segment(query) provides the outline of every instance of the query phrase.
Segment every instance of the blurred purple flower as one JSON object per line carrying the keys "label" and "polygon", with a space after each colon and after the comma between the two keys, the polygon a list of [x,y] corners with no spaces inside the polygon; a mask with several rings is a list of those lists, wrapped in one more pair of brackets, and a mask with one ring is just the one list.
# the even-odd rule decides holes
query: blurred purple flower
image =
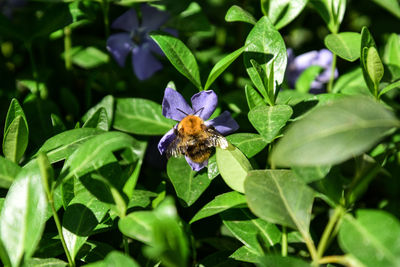
{"label": "blurred purple flower", "polygon": [[[309,67],[313,65],[317,65],[322,67],[323,69],[319,76],[311,83],[310,92],[313,93],[320,93],[324,92],[324,85],[329,82],[331,75],[331,68],[333,55],[330,51],[326,49],[322,49],[318,51],[311,51],[300,55],[296,57],[295,56],[292,49],[289,48],[287,51],[288,57],[288,66],[286,72],[286,76],[290,87],[294,88],[296,82],[300,75],[304,71]],[[338,75],[338,71],[335,68],[335,79]]]}
{"label": "blurred purple flower", "polygon": [[0,0],[0,12],[5,16],[11,19],[14,9],[19,8],[25,5],[27,1],[25,0]]}
{"label": "blurred purple flower", "polygon": [[[162,106],[162,114],[166,117],[179,122],[189,115],[194,115],[199,117],[207,127],[213,126],[221,135],[226,135],[235,131],[240,127],[228,111],[225,111],[217,117],[207,121],[216,109],[218,101],[218,98],[214,91],[210,90],[200,92],[192,96],[191,101],[192,107],[189,106],[181,94],[172,88],[167,87],[165,90]],[[176,137],[174,130],[178,124],[176,124],[173,128],[166,133],[161,139],[158,144],[159,153],[163,154],[171,143]],[[193,170],[198,171],[207,166],[208,160],[201,163],[194,162],[189,157],[185,156],[186,160]]]}
{"label": "blurred purple flower", "polygon": [[[132,64],[135,74],[140,80],[144,80],[152,76],[157,71],[162,69],[162,65],[153,54],[164,55],[161,49],[149,35],[150,31],[158,30],[167,21],[169,17],[168,13],[159,10],[146,4],[141,4],[141,24],[139,25],[137,14],[134,9],[130,9],[123,14],[114,21],[111,26],[114,29],[126,31],[110,35],[110,36],[107,40],[107,49],[122,68],[125,64],[126,58],[131,51],[132,53]],[[171,29],[165,29],[166,31],[176,35],[176,31]]]}

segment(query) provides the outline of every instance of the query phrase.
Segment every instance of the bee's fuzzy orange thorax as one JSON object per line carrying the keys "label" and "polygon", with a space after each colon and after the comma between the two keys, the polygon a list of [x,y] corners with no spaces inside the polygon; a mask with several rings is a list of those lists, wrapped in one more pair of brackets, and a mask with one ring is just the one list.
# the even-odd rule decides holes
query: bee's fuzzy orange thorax
{"label": "bee's fuzzy orange thorax", "polygon": [[194,115],[189,115],[182,119],[178,125],[178,131],[180,131],[185,134],[190,135],[196,135],[200,134],[203,130],[203,126],[204,124],[203,120],[199,117]]}

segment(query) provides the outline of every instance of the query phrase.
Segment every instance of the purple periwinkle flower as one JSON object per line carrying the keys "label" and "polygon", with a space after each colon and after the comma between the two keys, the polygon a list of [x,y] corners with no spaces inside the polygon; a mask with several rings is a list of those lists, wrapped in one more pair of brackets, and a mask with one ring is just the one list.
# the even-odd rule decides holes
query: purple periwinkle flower
{"label": "purple periwinkle flower", "polygon": [[[180,123],[184,120],[193,120],[200,123],[200,125],[204,124],[207,128],[211,128],[213,132],[215,130],[222,135],[226,135],[235,131],[240,127],[228,111],[225,111],[217,117],[207,121],[216,109],[218,101],[218,98],[214,91],[210,90],[199,92],[192,96],[191,101],[192,106],[190,107],[180,93],[171,88],[167,87],[165,90],[162,106],[162,114],[166,117],[181,122],[177,124],[162,137],[158,144],[159,152],[162,154],[167,151],[171,143],[177,142],[178,125],[183,125]],[[208,165],[208,156],[203,162],[196,162],[191,159],[188,152],[197,144],[189,144],[180,152],[185,155],[186,160],[193,170],[198,171]],[[185,131],[191,135],[190,130]],[[207,141],[206,145],[210,145]]]}
{"label": "purple periwinkle flower", "polygon": [[[300,75],[304,71],[309,67],[313,65],[317,65],[322,67],[323,69],[319,76],[312,82],[310,89],[310,93],[320,93],[324,92],[324,85],[329,82],[331,75],[331,69],[333,54],[327,49],[322,49],[318,51],[311,51],[300,55],[296,57],[295,56],[292,49],[289,48],[287,51],[288,55],[288,66],[286,72],[286,76],[290,87],[294,88],[296,82]],[[335,79],[338,75],[338,72],[336,68],[335,73]]]}
{"label": "purple periwinkle flower", "polygon": [[[168,13],[159,10],[146,4],[141,4],[141,25],[139,23],[136,11],[134,9],[130,9],[123,14],[114,21],[111,26],[114,29],[124,30],[124,32],[113,34],[107,39],[107,49],[122,68],[125,64],[126,58],[131,51],[132,54],[132,64],[135,75],[141,80],[144,80],[150,77],[157,71],[162,69],[162,65],[153,54],[164,55],[161,49],[149,35],[150,31],[158,30],[167,21],[169,17]],[[174,30],[165,30],[175,34]]]}

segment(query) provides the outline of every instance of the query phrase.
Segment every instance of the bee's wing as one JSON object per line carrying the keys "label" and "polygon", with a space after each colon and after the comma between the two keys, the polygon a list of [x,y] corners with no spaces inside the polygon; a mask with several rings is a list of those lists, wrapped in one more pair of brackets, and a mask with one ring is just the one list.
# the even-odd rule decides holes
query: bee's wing
{"label": "bee's wing", "polygon": [[182,141],[180,137],[178,135],[169,145],[166,151],[166,154],[167,158],[174,157],[176,157],[180,155],[185,153],[184,148],[184,147],[180,145],[181,141]]}
{"label": "bee's wing", "polygon": [[219,133],[219,132],[212,128],[208,128],[207,131],[207,132],[209,136],[207,139],[207,144],[205,144],[209,147],[219,147],[223,149],[226,149],[228,146],[228,142],[224,136]]}

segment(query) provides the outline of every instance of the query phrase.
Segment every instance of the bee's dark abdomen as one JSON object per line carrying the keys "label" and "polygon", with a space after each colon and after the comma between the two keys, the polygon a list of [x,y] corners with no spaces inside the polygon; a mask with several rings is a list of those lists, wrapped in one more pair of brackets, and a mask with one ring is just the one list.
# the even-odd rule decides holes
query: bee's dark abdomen
{"label": "bee's dark abdomen", "polygon": [[195,162],[199,163],[203,162],[209,158],[212,152],[210,147],[206,146],[206,144],[204,143],[200,143],[194,146],[188,146],[186,151],[186,155]]}

